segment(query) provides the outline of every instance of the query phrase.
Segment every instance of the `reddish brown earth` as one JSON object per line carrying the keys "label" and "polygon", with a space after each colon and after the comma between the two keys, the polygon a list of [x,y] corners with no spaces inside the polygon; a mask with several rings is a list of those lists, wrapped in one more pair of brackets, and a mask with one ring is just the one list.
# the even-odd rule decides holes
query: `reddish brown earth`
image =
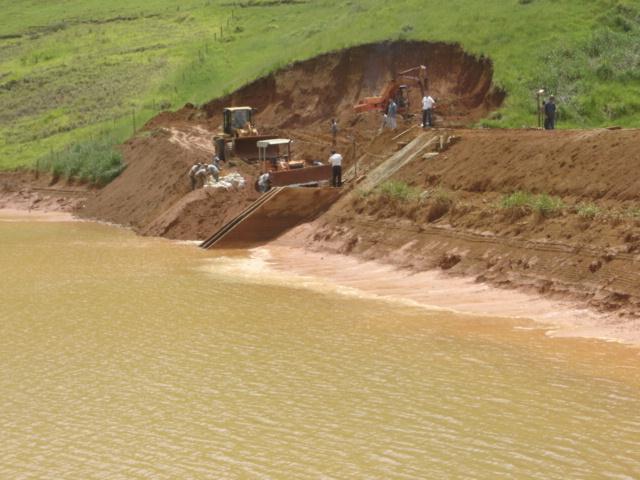
{"label": "reddish brown earth", "polygon": [[[222,189],[199,189],[192,192],[187,173],[192,164],[199,162],[209,162],[213,152],[209,133],[196,125],[189,126],[158,128],[147,130],[122,145],[122,150],[127,167],[124,172],[89,201],[78,212],[81,217],[98,219],[130,227],[142,234],[163,236],[176,239],[203,239],[258,197],[252,188],[228,192]],[[253,168],[239,162],[237,167],[224,167],[223,176],[231,170],[248,171],[248,175],[253,175]]]}
{"label": "reddish brown earth", "polygon": [[[471,123],[501,105],[504,95],[492,86],[492,66],[488,60],[472,58],[455,45],[414,42],[397,42],[361,46],[320,56],[285,68],[249,84],[228,96],[214,100],[199,108],[189,105],[176,112],[164,112],[147,123],[141,132],[122,147],[127,168],[116,180],[106,187],[79,212],[82,217],[104,220],[132,227],[140,233],[186,239],[202,239],[212,233],[227,220],[245,208],[257,196],[252,187],[259,168],[239,161],[234,165],[227,165],[223,174],[238,170],[247,179],[248,188],[239,192],[210,191],[191,195],[186,171],[196,162],[209,160],[214,151],[211,140],[220,125],[222,107],[250,105],[258,110],[257,125],[261,132],[294,138],[294,155],[305,160],[327,160],[332,148],[328,122],[335,116],[340,122],[339,150],[351,161],[365,151],[371,150],[383,155],[378,146],[382,141],[377,135],[381,120],[381,113],[355,114],[352,107],[362,97],[376,94],[399,71],[423,64],[428,65],[429,91],[448,107],[436,118],[440,122]],[[416,86],[411,95],[412,105],[419,109],[419,90]],[[390,142],[395,134],[385,133],[382,142]]]}

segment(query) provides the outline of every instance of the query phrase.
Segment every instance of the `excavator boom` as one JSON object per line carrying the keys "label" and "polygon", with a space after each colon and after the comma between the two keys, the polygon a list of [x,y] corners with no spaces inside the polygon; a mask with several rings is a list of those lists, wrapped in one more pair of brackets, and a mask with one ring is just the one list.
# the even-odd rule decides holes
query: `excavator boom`
{"label": "excavator boom", "polygon": [[[370,111],[385,111],[391,99],[396,99],[400,97],[408,87],[400,83],[400,80],[407,80],[418,85],[421,91],[421,96],[424,96],[426,89],[426,66],[422,65],[400,72],[396,78],[388,82],[383,89],[379,96],[367,97],[361,100],[354,108],[355,112],[360,113]],[[399,109],[400,113],[407,109],[404,105],[399,105]],[[413,73],[417,74],[415,76],[409,75]]]}

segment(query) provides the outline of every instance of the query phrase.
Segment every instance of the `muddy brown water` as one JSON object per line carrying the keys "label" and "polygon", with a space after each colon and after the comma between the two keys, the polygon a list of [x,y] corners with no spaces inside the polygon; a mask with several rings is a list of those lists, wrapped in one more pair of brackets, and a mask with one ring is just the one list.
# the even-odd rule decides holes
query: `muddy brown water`
{"label": "muddy brown water", "polygon": [[549,338],[523,320],[485,319],[449,314],[371,298],[355,290],[340,290],[323,280],[270,271],[266,265],[242,254],[219,256],[187,244],[138,237],[127,231],[94,223],[33,220],[0,216],[0,265],[0,478],[112,479],[235,478],[448,478],[631,479],[640,477],[640,368],[637,349],[602,342]]}

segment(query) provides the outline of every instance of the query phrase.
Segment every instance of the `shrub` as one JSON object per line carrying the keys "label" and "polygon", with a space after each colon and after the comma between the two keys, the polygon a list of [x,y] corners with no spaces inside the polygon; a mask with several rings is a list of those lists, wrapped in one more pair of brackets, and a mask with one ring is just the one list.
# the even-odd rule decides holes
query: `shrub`
{"label": "shrub", "polygon": [[68,179],[75,179],[102,186],[107,184],[120,174],[124,168],[121,153],[114,149],[113,141],[107,137],[97,139],[93,139],[78,143],[61,152],[53,152],[39,160],[38,165],[39,170],[51,172],[54,177],[60,177]]}
{"label": "shrub", "polygon": [[378,188],[380,195],[394,200],[407,201],[418,198],[419,194],[418,189],[411,187],[405,182],[393,180],[389,180],[381,184]]}
{"label": "shrub", "polygon": [[509,212],[515,217],[520,217],[525,215],[532,211],[544,217],[549,217],[558,214],[565,206],[561,199],[547,194],[533,195],[527,192],[518,191],[513,193],[503,196],[500,203],[500,208]]}
{"label": "shrub", "polygon": [[543,217],[550,217],[556,215],[560,213],[564,207],[564,204],[560,198],[552,196],[546,194],[542,194],[534,197],[531,207],[532,209]]}
{"label": "shrub", "polygon": [[588,219],[593,219],[597,216],[601,214],[601,211],[599,207],[593,203],[583,203],[578,205],[576,212],[581,218]]}
{"label": "shrub", "polygon": [[522,191],[519,191],[503,196],[500,203],[500,207],[504,209],[528,208],[531,204],[532,198],[531,194]]}
{"label": "shrub", "polygon": [[627,215],[628,216],[633,219],[640,219],[640,207],[631,207],[626,211]]}

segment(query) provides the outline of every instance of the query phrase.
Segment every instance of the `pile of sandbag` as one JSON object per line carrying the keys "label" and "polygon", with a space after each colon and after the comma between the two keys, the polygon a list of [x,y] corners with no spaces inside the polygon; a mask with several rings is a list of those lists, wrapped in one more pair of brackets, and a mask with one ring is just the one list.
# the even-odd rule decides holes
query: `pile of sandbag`
{"label": "pile of sandbag", "polygon": [[210,177],[203,187],[208,188],[224,188],[225,190],[236,189],[240,189],[244,188],[246,184],[246,180],[239,173],[235,172],[219,178],[218,182],[214,178]]}

